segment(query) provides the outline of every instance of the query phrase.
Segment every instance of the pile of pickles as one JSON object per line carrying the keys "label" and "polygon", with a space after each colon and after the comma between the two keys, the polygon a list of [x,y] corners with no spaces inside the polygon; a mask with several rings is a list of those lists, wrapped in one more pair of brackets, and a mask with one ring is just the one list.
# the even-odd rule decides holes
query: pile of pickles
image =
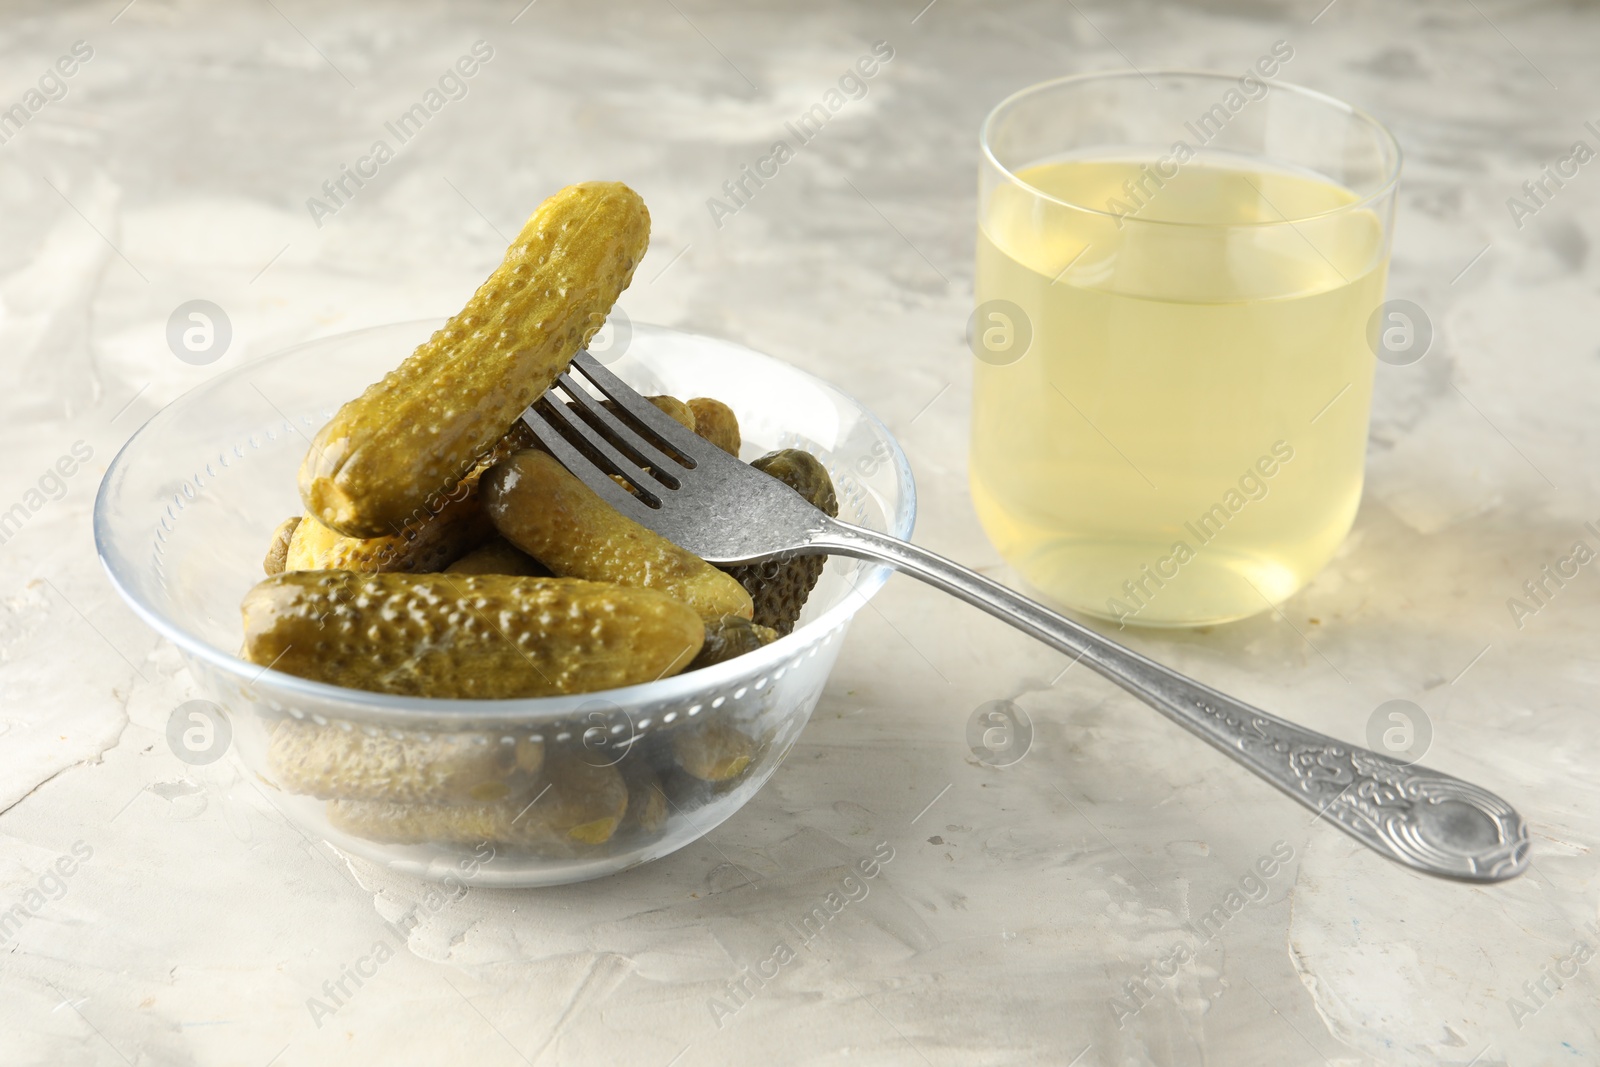
{"label": "pile of pickles", "polygon": [[[298,474],[304,511],[275,530],[264,564],[267,575],[242,601],[245,659],[318,682],[395,695],[486,700],[578,694],[643,683],[721,663],[790,633],[824,564],[815,556],[719,569],[621,515],[543,450],[519,419],[598,330],[646,251],[650,216],[638,195],[620,183],[585,183],[565,188],[540,206],[468,304],[386,377],[343,406],[313,440]],[[709,710],[600,751],[584,745],[592,730],[379,729],[287,717],[271,725],[267,770],[280,789],[324,801],[332,826],[370,841],[578,854],[659,831],[671,810],[734,786],[771,742],[728,714]],[[735,413],[716,399],[656,396],[651,403],[685,427],[737,457],[742,442]],[[791,448],[752,462],[824,510],[837,515],[835,490],[821,461]]]}

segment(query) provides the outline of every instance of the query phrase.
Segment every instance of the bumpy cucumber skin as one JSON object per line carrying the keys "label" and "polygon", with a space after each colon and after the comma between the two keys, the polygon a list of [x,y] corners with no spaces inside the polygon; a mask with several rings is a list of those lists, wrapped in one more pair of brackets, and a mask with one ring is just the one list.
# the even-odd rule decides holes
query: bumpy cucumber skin
{"label": "bumpy cucumber skin", "polygon": [[300,468],[299,489],[308,512],[346,536],[375,537],[393,533],[414,519],[430,495],[446,491],[464,477],[530,403],[541,395],[600,327],[646,251],[650,215],[638,195],[621,183],[597,182],[568,186],[544,202],[525,225],[501,264],[459,313],[392,372],[343,407],[317,435]]}
{"label": "bumpy cucumber skin", "polygon": [[292,539],[301,521],[301,516],[294,516],[285,520],[276,527],[263,562],[263,570],[268,576],[281,573],[286,569],[286,563]]}
{"label": "bumpy cucumber skin", "polygon": [[459,483],[437,512],[409,525],[399,534],[370,538],[346,537],[307,514],[296,528],[287,553],[285,570],[292,571],[336,569],[381,573],[385,572],[424,573],[440,571],[492,537],[494,531],[478,500],[477,473]]}
{"label": "bumpy cucumber skin", "polygon": [[447,698],[507,699],[593,691],[651,681],[677,672],[695,657],[704,639],[704,626],[692,609],[660,592],[571,579],[312,571],[284,573],[265,580],[249,591],[242,606],[246,659],[295,675],[332,684],[390,694]]}
{"label": "bumpy cucumber skin", "polygon": [[[825,567],[827,557],[820,555],[799,555],[725,568],[750,594],[754,604],[752,618],[755,623],[772,628],[781,636],[792,632],[807,599]],[[817,458],[802,450],[787,449],[771,453],[751,462],[754,467],[787,484],[813,505],[835,518],[838,513],[837,496],[825,466]]]}
{"label": "bumpy cucumber skin", "polygon": [[691,399],[686,403],[695,420],[694,430],[703,438],[737,458],[741,447],[741,434],[736,415],[728,406],[712,398],[700,397]]}
{"label": "bumpy cucumber skin", "polygon": [[547,453],[527,449],[494,466],[483,478],[484,507],[497,529],[507,539],[560,575],[659,590],[694,608],[707,621],[729,614],[751,616],[752,600],[736,580],[616,511]]}
{"label": "bumpy cucumber skin", "polygon": [[779,636],[775,630],[735,615],[727,615],[706,624],[706,639],[701,651],[686,669],[693,670],[730,660],[777,640]]}
{"label": "bumpy cucumber skin", "polygon": [[322,799],[339,798],[410,803],[483,803],[504,799],[525,786],[543,765],[543,744],[525,737],[512,740],[497,733],[402,732],[397,738],[391,730],[371,735],[361,730],[285,718],[274,727],[268,750],[270,775],[285,790]]}
{"label": "bumpy cucumber skin", "polygon": [[337,828],[372,841],[402,844],[444,844],[470,846],[486,842],[511,848],[538,848],[552,846],[593,846],[605,843],[616,831],[627,811],[629,795],[621,773],[615,767],[590,765],[579,756],[568,753],[552,757],[544,773],[525,794],[490,804],[441,805],[336,799],[326,808],[331,823]]}
{"label": "bumpy cucumber skin", "polygon": [[552,573],[535,559],[518,549],[496,533],[489,541],[444,568],[445,573],[467,575],[495,574],[530,577],[550,577]]}

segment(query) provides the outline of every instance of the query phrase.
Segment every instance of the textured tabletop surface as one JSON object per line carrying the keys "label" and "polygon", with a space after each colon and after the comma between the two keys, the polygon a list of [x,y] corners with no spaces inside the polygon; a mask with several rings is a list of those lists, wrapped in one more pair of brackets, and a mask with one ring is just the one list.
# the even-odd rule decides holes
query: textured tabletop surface
{"label": "textured tabletop surface", "polygon": [[[1600,163],[1576,163],[1532,201],[1522,188],[1584,144],[1600,150],[1600,10],[1578,3],[1229,0],[1212,5],[894,0],[783,6],[682,0],[317,4],[302,0],[34,2],[0,12],[0,114],[19,104],[26,123],[0,121],[0,511],[9,516],[0,550],[0,1065],[460,1063],[795,1064],[1549,1064],[1600,1060],[1600,774],[1594,647],[1600,630],[1600,439],[1595,240]],[[598,883],[541,891],[470,890],[455,900],[304,838],[227,761],[190,768],[167,747],[168,715],[200,691],[175,652],[122,605],[96,562],[89,516],[98,479],[121,444],[154,410],[211,376],[297,340],[458,309],[536,202],[573,179],[620,178],[641,191],[654,215],[653,245],[622,305],[631,317],[729,337],[831,379],[878,411],[905,444],[921,488],[920,542],[1005,579],[973,515],[965,477],[977,123],[999,97],[1048,76],[1100,69],[1199,67],[1241,72],[1278,40],[1294,49],[1282,75],[1368,107],[1393,127],[1406,152],[1390,292],[1424,308],[1436,337],[1421,362],[1378,368],[1365,500],[1348,543],[1282,611],[1206,632],[1128,637],[1140,651],[1311,727],[1361,742],[1380,704],[1409,700],[1432,733],[1428,764],[1495,787],[1533,824],[1531,873],[1492,889],[1428,880],[1374,856],[1084,669],[916,583],[896,578],[859,618],[807,732],[758,799],[703,840],[662,861]],[[722,192],[880,40],[893,55],[746,204]],[[1032,719],[1032,747],[1010,767],[982,764],[966,742],[974,709],[1008,698]],[[169,315],[194,298],[215,302],[232,324],[228,349],[206,366],[177,360],[165,339]],[[893,854],[869,889],[808,941],[790,925],[874,849]],[[312,1003],[409,911],[421,921],[331,1016]],[[404,145],[386,130],[476,46],[491,55]],[[322,191],[382,139],[395,149],[352,197]],[[765,983],[746,980],[782,941],[795,957]]]}

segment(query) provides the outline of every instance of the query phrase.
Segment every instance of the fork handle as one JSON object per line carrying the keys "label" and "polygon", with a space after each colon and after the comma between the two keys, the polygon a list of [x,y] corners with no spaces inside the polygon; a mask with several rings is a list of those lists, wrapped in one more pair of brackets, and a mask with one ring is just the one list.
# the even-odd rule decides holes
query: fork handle
{"label": "fork handle", "polygon": [[1494,882],[1514,877],[1527,867],[1529,843],[1525,822],[1503,799],[1474,784],[1322,735],[1246,704],[1161,665],[980,574],[908,542],[836,520],[829,520],[815,535],[808,548],[887,564],[956,596],[1081,661],[1237,761],[1380,854],[1426,873],[1475,882]]}

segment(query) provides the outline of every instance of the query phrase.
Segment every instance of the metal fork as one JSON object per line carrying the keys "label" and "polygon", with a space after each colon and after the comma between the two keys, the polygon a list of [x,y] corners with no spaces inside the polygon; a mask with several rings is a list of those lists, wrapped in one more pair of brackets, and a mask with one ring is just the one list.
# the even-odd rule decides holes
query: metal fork
{"label": "metal fork", "polygon": [[[1527,868],[1529,836],[1522,818],[1501,798],[1474,784],[1333,739],[1266,713],[1173,671],[981,575],[902,540],[829,517],[784,484],[729,455],[668,417],[584,351],[550,391],[522,416],[535,435],[570,471],[621,513],[712,563],[747,563],[793,554],[837,554],[887,564],[961,598],[1087,664],[1380,854],[1422,872],[1474,882],[1494,882],[1514,877]],[[615,404],[613,409],[596,400],[575,375]]]}

